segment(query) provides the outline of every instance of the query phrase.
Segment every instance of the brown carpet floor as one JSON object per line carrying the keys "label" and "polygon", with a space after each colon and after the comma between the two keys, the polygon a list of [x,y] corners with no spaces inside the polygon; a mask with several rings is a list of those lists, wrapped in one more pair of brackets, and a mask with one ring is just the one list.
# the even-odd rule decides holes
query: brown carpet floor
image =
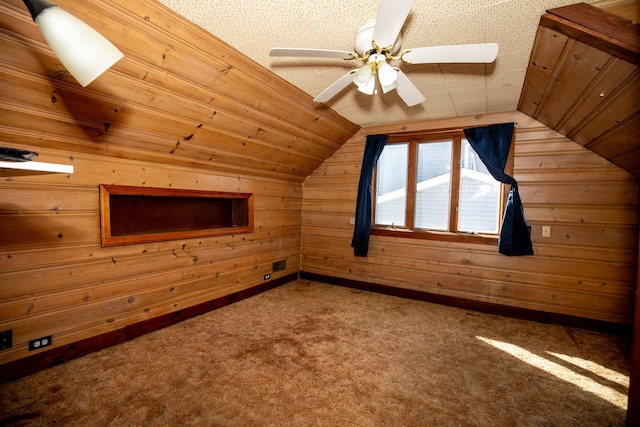
{"label": "brown carpet floor", "polygon": [[564,327],[529,322],[301,280],[237,303],[67,363],[0,386],[0,425],[33,426],[478,426],[623,426],[626,412],[629,368],[629,342],[624,338]]}

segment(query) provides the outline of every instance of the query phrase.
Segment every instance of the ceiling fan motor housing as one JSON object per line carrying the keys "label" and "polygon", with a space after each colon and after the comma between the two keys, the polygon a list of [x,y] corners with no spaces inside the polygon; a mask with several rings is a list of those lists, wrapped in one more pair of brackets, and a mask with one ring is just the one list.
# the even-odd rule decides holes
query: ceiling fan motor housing
{"label": "ceiling fan motor housing", "polygon": [[[373,43],[373,36],[375,24],[374,20],[363,25],[357,30],[355,40],[355,52],[359,54],[361,57],[374,48]],[[400,51],[401,37],[399,34],[396,40],[389,52],[392,56],[396,54]],[[387,46],[379,46],[383,48]]]}

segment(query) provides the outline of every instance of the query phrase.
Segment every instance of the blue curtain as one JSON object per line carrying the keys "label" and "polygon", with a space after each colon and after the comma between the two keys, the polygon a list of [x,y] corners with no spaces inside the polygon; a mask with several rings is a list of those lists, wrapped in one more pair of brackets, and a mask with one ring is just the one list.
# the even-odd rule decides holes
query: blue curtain
{"label": "blue curtain", "polygon": [[369,243],[372,221],[372,181],[373,171],[388,139],[388,135],[370,135],[367,136],[357,195],[355,221],[355,227],[351,245],[354,249],[354,256],[366,257],[368,252]]}
{"label": "blue curtain", "polygon": [[516,180],[503,172],[509,155],[515,124],[511,123],[507,123],[463,130],[467,139],[494,178],[503,183],[512,185],[510,191],[506,205],[498,243],[500,253],[510,256],[533,255],[533,250],[530,235],[530,229],[525,222],[524,209],[519,194]]}

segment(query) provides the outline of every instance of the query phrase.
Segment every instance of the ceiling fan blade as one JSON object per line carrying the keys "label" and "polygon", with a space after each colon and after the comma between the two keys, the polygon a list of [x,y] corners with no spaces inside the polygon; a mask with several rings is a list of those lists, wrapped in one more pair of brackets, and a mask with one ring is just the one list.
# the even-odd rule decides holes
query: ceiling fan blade
{"label": "ceiling fan blade", "polygon": [[426,99],[413,83],[409,79],[401,70],[396,70],[398,71],[397,82],[398,83],[397,90],[398,94],[404,101],[409,107],[414,106],[421,103],[425,101]]}
{"label": "ceiling fan blade", "polygon": [[415,0],[380,0],[372,39],[379,47],[385,47],[393,45],[403,25]]}
{"label": "ceiling fan blade", "polygon": [[317,96],[314,99],[315,102],[326,102],[333,98],[336,95],[351,83],[353,82],[353,70],[343,76],[322,92]]}
{"label": "ceiling fan blade", "polygon": [[353,52],[336,50],[319,49],[297,48],[272,48],[269,53],[270,56],[275,57],[311,57],[326,58],[349,59],[353,58]]}
{"label": "ceiling fan blade", "polygon": [[490,63],[494,61],[498,52],[498,44],[494,43],[488,43],[486,44],[474,44],[426,47],[411,49],[403,55],[403,60],[413,64],[436,63]]}

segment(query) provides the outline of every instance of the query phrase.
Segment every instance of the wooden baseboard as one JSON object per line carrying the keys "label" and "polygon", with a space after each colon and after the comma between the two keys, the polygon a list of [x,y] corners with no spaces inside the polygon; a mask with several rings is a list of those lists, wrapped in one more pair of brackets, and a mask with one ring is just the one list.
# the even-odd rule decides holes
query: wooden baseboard
{"label": "wooden baseboard", "polygon": [[286,276],[194,306],[154,318],[139,322],[114,331],[46,351],[11,362],[0,365],[0,384],[8,382],[66,362],[123,342],[133,339],[153,331],[178,323],[182,321],[237,302],[298,279],[298,273],[293,273]]}
{"label": "wooden baseboard", "polygon": [[385,294],[405,298],[428,302],[508,317],[550,324],[554,324],[588,330],[619,336],[631,337],[631,326],[627,325],[568,315],[547,312],[461,298],[408,289],[317,274],[301,271],[300,278],[324,283]]}

